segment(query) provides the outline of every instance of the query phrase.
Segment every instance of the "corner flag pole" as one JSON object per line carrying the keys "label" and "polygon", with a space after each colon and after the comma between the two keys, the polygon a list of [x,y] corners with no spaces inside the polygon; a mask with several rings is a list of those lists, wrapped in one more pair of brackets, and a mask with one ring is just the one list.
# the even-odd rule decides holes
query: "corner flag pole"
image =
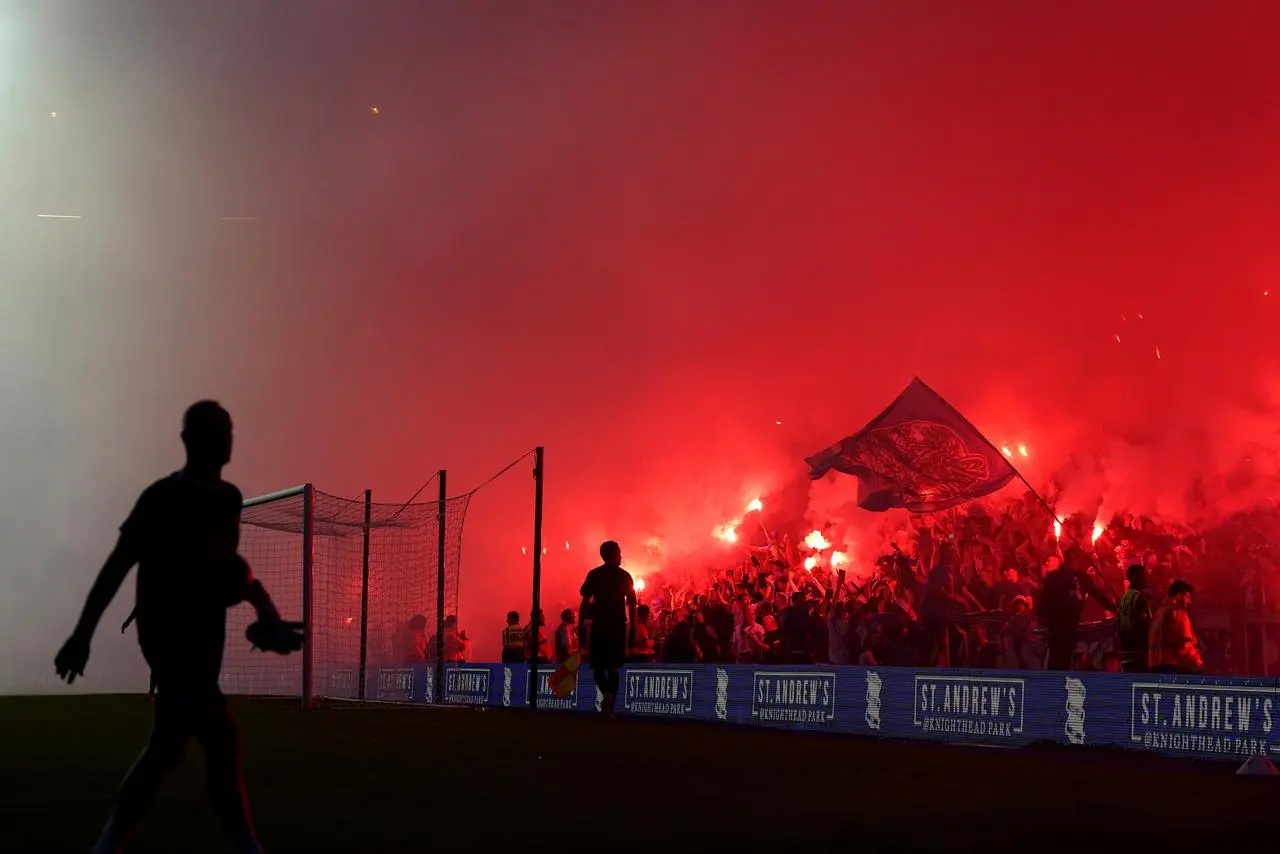
{"label": "corner flag pole", "polygon": [[537,615],[541,608],[540,599],[542,544],[544,475],[544,446],[537,446],[535,450],[534,476],[535,484],[532,602],[530,618],[530,640],[528,680],[528,705],[531,710],[536,710],[538,694],[537,656],[539,649],[538,639],[541,628],[537,623]]}

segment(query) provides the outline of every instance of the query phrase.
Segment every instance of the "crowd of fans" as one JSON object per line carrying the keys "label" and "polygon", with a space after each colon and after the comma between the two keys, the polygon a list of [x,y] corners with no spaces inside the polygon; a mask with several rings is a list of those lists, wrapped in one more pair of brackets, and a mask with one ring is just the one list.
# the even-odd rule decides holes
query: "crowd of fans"
{"label": "crowd of fans", "polygon": [[[1147,652],[1122,649],[1135,602],[1155,613],[1166,600],[1181,603],[1180,625],[1187,624],[1188,603],[1195,649],[1189,652],[1185,669],[1244,675],[1269,675],[1280,669],[1280,647],[1274,603],[1280,602],[1280,511],[1262,508],[1201,529],[1166,525],[1148,517],[1118,516],[1101,523],[1080,514],[1058,524],[1035,496],[995,497],[941,513],[894,517],[880,533],[884,552],[870,565],[843,564],[831,543],[831,526],[804,537],[803,532],[766,534],[763,543],[733,545],[722,564],[679,574],[669,571],[646,577],[630,658],[634,661],[733,664],[842,664],[1034,669],[1142,669]],[[567,607],[551,622],[541,612],[529,621],[512,610],[502,631],[503,661],[563,662],[579,650],[579,614]],[[436,660],[436,639],[420,614],[402,630],[394,657],[408,664]],[[444,625],[444,660],[466,661],[471,642],[450,615]]]}
{"label": "crowd of fans", "polygon": [[[773,534],[761,546],[740,545],[728,563],[674,579],[665,574],[647,577],[633,658],[666,662],[896,665],[988,668],[1118,670],[1122,666],[1116,614],[1130,578],[1140,579],[1141,601],[1155,613],[1167,598],[1185,604],[1194,596],[1195,648],[1188,652],[1184,668],[1223,673],[1263,673],[1275,666],[1280,653],[1267,630],[1280,551],[1280,516],[1270,510],[1241,514],[1208,530],[1167,526],[1149,518],[1118,516],[1097,526],[1094,519],[1076,515],[1059,526],[1037,498],[1029,496],[974,502],[948,512],[910,517],[882,534],[888,544],[872,568],[833,565],[833,549],[809,547],[799,535]],[[512,611],[508,627],[519,629],[521,645],[504,643],[504,655],[516,660],[534,650],[542,660],[561,661],[577,649],[577,614],[567,609],[550,637],[540,617],[537,639]]]}

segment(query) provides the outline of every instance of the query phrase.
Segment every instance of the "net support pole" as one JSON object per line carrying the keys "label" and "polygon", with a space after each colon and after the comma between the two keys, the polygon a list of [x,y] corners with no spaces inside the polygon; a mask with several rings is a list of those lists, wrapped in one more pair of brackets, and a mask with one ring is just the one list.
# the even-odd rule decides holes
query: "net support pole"
{"label": "net support pole", "polygon": [[531,710],[537,710],[538,688],[538,669],[539,635],[542,627],[537,622],[541,607],[540,596],[542,561],[543,494],[544,490],[544,448],[540,445],[535,449],[533,473],[535,484],[533,551],[532,601],[530,619],[530,640],[527,704]]}
{"label": "net support pole", "polygon": [[362,701],[367,700],[368,624],[370,572],[370,547],[372,511],[371,488],[364,491],[364,504],[362,562],[358,684],[358,699]]}
{"label": "net support pole", "polygon": [[304,643],[302,653],[303,662],[302,685],[302,700],[304,709],[312,708],[314,704],[313,663],[313,651],[315,635],[313,620],[313,580],[314,558],[313,552],[314,518],[314,487],[310,484],[306,484],[303,489],[302,562],[303,575],[302,582],[302,618],[304,625]]}
{"label": "net support pole", "polygon": [[446,568],[446,525],[447,475],[446,470],[442,469],[438,473],[438,493],[437,516],[438,537],[437,544],[437,586],[436,619],[435,698],[443,698],[444,666],[445,649],[444,640]]}

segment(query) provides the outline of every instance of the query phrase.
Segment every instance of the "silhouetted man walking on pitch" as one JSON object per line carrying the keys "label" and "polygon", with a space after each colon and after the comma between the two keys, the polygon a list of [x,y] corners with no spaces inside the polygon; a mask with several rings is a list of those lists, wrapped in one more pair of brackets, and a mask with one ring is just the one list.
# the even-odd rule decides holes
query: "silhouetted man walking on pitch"
{"label": "silhouetted man walking on pitch", "polygon": [[133,565],[138,564],[135,611],[139,643],[157,686],[153,727],[148,744],[122,784],[116,808],[93,850],[94,854],[121,852],[167,773],[179,760],[191,735],[200,742],[206,756],[206,775],[211,798],[239,853],[256,854],[262,851],[253,829],[243,789],[238,733],[218,684],[225,641],[226,609],[244,600],[252,603],[259,618],[245,633],[256,646],[283,654],[299,649],[303,640],[296,624],[284,623],[261,583],[255,581],[246,562],[237,554],[242,493],[220,477],[232,454],[232,424],[229,414],[215,401],[200,401],[186,411],[181,435],[188,455],[185,468],[147,487],[121,528],[120,539],[96,579],[75,631],[56,656],[56,673],[70,683],[85,671],[93,632]]}
{"label": "silhouetted man walking on pitch", "polygon": [[604,563],[588,573],[581,589],[582,602],[579,613],[590,617],[590,624],[586,645],[596,684],[603,695],[602,714],[612,717],[619,687],[619,672],[634,641],[633,633],[636,622],[637,601],[632,576],[621,567],[622,553],[617,542],[609,541],[601,545],[600,554]]}

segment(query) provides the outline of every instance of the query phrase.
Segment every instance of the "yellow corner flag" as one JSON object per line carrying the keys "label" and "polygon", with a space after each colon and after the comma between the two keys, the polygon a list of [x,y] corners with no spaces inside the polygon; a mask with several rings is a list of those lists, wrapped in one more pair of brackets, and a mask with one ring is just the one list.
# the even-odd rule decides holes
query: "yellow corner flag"
{"label": "yellow corner flag", "polygon": [[561,699],[566,697],[576,689],[577,681],[577,672],[581,663],[581,653],[574,653],[549,677],[549,687],[555,697]]}

